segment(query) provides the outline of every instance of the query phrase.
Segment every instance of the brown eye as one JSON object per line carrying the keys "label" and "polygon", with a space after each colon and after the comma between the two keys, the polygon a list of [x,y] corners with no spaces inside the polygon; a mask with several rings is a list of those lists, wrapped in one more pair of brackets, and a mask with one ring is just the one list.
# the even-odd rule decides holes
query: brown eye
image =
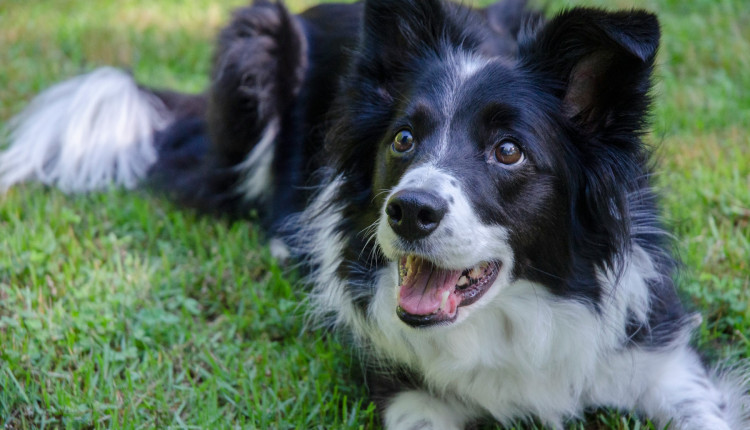
{"label": "brown eye", "polygon": [[523,161],[525,157],[519,146],[511,140],[504,140],[494,148],[494,156],[499,163],[510,166],[517,164]]}
{"label": "brown eye", "polygon": [[394,151],[401,153],[410,152],[414,147],[414,139],[412,134],[409,130],[405,129],[398,132],[394,138],[392,147]]}

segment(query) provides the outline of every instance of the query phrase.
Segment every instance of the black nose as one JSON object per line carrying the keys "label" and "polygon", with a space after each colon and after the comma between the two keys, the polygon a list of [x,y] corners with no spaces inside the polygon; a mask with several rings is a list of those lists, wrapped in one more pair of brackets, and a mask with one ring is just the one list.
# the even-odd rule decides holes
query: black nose
{"label": "black nose", "polygon": [[398,235],[407,240],[416,240],[426,237],[437,228],[448,210],[448,204],[444,199],[428,191],[423,190],[407,189],[395,193],[389,200],[385,208],[389,224]]}

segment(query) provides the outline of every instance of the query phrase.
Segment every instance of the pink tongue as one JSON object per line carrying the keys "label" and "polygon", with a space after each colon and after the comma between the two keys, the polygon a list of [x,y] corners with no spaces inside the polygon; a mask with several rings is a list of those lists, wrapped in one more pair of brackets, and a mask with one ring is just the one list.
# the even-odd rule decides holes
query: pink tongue
{"label": "pink tongue", "polygon": [[[416,257],[411,256],[407,274],[402,280],[398,298],[400,307],[409,314],[422,316],[435,314],[439,312],[452,317],[456,312],[461,300],[456,291],[456,284],[463,271],[453,271],[434,267],[431,263]],[[443,298],[447,291],[447,299],[443,305]]]}

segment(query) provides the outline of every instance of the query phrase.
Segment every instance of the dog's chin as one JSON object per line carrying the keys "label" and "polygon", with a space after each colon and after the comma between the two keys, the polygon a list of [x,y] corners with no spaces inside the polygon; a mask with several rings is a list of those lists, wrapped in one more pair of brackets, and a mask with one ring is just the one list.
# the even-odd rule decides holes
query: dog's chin
{"label": "dog's chin", "polygon": [[457,321],[459,314],[467,311],[493,287],[502,267],[502,261],[484,261],[467,268],[457,269],[442,267],[426,258],[411,254],[398,258],[398,292],[396,313],[401,320],[409,326],[421,328],[450,325]]}

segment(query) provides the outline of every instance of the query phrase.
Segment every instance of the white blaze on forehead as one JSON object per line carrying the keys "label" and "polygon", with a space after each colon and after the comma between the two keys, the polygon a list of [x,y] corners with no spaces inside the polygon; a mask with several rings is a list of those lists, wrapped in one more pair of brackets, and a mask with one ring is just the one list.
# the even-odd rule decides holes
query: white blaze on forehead
{"label": "white blaze on forehead", "polygon": [[460,64],[460,69],[461,77],[464,81],[468,79],[474,75],[480,70],[486,66],[489,62],[485,59],[480,58],[476,57],[466,57]]}
{"label": "white blaze on forehead", "polygon": [[401,179],[398,184],[391,193],[392,194],[404,189],[411,188],[427,188],[444,198],[444,194],[439,191],[447,190],[449,186],[456,187],[449,182],[458,183],[454,178],[440,169],[431,164],[429,165],[421,166],[408,171]]}
{"label": "white blaze on forehead", "polygon": [[450,60],[453,67],[448,70],[444,85],[442,109],[445,115],[440,131],[440,142],[439,147],[436,153],[438,159],[444,155],[448,147],[448,137],[451,123],[461,101],[459,96],[461,88],[474,76],[490,62],[485,59],[461,53],[459,54],[454,54]]}

